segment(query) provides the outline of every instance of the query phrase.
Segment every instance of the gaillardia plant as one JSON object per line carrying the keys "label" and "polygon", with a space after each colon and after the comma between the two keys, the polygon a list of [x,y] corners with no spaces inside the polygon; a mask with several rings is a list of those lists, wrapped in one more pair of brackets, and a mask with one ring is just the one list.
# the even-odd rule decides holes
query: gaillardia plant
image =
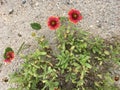
{"label": "gaillardia plant", "polygon": [[[120,65],[119,59],[118,55],[120,54],[120,43],[116,42],[116,44],[106,43],[105,40],[104,40],[99,37],[91,37],[89,33],[82,30],[77,27],[76,25],[81,19],[82,21],[82,16],[79,10],[73,9],[71,9],[68,13],[68,17],[60,17],[50,16],[48,19],[47,24],[50,30],[56,30],[56,47],[52,47],[52,45],[49,45],[48,41],[46,40],[45,36],[40,36],[42,37],[36,36],[38,43],[39,48],[32,53],[25,56],[23,56],[24,60],[24,62],[22,65],[22,69],[19,70],[19,72],[15,72],[11,77],[11,83],[12,81],[18,84],[15,88],[9,89],[12,90],[107,90],[109,87],[109,90],[118,90],[113,84],[113,78],[110,77],[110,73],[108,71],[109,65],[109,61],[112,60],[116,63]],[[53,49],[53,48],[56,48],[56,54]],[[119,80],[119,78],[114,79]],[[108,68],[104,67],[108,66]],[[105,62],[107,62],[107,65],[106,64]]]}

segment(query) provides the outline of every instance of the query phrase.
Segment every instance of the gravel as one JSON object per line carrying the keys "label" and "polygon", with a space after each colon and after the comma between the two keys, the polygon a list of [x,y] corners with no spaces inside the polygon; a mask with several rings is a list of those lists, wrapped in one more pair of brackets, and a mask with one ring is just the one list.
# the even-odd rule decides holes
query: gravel
{"label": "gravel", "polygon": [[[55,35],[54,36],[54,31],[50,31],[46,23],[48,17],[52,15],[57,16],[67,16],[68,11],[72,8],[76,8],[76,9],[80,10],[84,18],[78,25],[78,27],[90,32],[94,35],[98,35],[105,39],[112,40],[114,40],[113,36],[120,40],[120,0],[0,0],[0,62],[4,65],[0,68],[0,90],[7,90],[10,86],[8,82],[3,82],[3,78],[4,78],[8,77],[9,79],[8,75],[13,72],[19,67],[23,60],[21,60],[19,56],[16,56],[16,57],[12,64],[7,65],[3,64],[3,58],[4,49],[9,46],[13,48],[16,53],[20,46],[25,40],[26,45],[30,45],[30,50],[26,49],[23,53],[26,54],[26,53],[34,51],[35,47],[37,47],[36,44],[35,40],[31,35],[32,32],[37,32],[31,29],[30,24],[32,22],[37,22],[41,24],[42,28],[41,30],[36,33],[39,35],[45,35],[50,42],[50,43],[54,43],[54,39]],[[120,81],[117,81],[117,83],[120,87]],[[118,70],[119,71],[117,68],[116,71]]]}

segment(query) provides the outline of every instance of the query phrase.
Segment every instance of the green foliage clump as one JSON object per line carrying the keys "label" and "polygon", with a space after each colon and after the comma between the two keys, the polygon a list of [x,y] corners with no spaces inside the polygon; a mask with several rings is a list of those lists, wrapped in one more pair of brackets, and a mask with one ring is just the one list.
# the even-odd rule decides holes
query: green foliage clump
{"label": "green foliage clump", "polygon": [[[11,77],[11,82],[15,82],[18,84],[17,88],[11,89],[9,90],[107,90],[109,87],[109,90],[119,90],[113,86],[113,81],[108,71],[109,65],[106,69],[106,61],[108,65],[110,61],[111,61],[117,64],[120,64],[119,56],[120,52],[120,43],[113,44],[107,43],[102,39],[98,37],[93,37],[88,33],[79,29],[72,24],[70,23],[64,23],[56,32],[57,39],[58,43],[57,42],[58,53],[60,53],[56,55],[51,48],[51,47],[43,35],[43,37],[37,37],[39,47],[35,52],[23,57],[25,61],[22,65],[22,69],[18,72],[14,73]],[[63,18],[62,17],[61,22],[65,22],[67,18]]]}

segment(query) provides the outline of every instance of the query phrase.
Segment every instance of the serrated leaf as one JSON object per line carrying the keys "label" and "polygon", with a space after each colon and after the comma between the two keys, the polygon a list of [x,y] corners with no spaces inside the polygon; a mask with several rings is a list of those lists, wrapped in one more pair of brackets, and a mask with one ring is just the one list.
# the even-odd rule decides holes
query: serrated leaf
{"label": "serrated leaf", "polygon": [[4,55],[4,59],[8,58],[6,56],[6,54],[7,52],[12,51],[14,52],[12,48],[11,47],[7,47],[5,50]]}
{"label": "serrated leaf", "polygon": [[41,25],[38,23],[32,23],[30,24],[32,28],[32,29],[36,30],[40,30],[41,29]]}

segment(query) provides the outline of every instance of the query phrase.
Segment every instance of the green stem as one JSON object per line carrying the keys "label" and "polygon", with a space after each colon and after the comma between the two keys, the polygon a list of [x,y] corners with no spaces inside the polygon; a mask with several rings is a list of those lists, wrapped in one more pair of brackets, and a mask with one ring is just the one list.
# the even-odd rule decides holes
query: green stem
{"label": "green stem", "polygon": [[17,55],[19,54],[19,53],[22,49],[25,43],[26,42],[23,42],[18,50]]}

